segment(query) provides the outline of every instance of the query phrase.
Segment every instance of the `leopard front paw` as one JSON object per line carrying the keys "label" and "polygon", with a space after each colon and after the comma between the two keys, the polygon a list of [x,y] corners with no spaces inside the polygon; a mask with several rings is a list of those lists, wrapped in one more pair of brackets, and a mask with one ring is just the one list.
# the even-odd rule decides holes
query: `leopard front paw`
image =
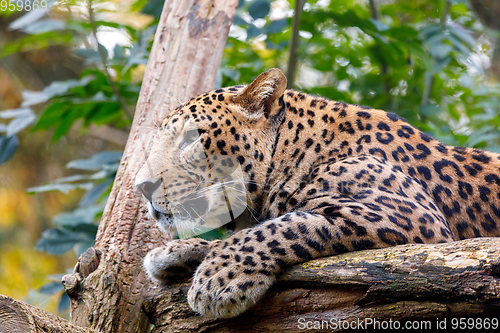
{"label": "leopard front paw", "polygon": [[215,318],[232,318],[242,313],[259,301],[276,279],[275,275],[263,270],[258,271],[254,269],[249,269],[240,264],[232,263],[225,266],[214,266],[210,259],[206,259],[199,267],[196,273],[191,287],[188,293],[188,302],[193,310],[205,316]]}
{"label": "leopard front paw", "polygon": [[159,282],[165,284],[173,280],[192,275],[209,250],[211,243],[200,239],[191,239],[189,240],[175,240],[170,242],[165,246],[159,247],[154,249],[147,254],[144,260],[144,266],[147,273],[150,278]]}

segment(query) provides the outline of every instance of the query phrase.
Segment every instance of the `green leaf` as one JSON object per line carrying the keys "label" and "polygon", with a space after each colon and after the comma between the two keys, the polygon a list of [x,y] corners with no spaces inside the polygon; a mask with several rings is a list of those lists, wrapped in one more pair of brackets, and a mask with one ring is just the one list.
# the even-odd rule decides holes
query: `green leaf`
{"label": "green leaf", "polygon": [[248,13],[253,17],[251,18],[257,19],[266,17],[269,14],[270,10],[270,2],[267,0],[254,0],[250,5],[248,9]]}
{"label": "green leaf", "polygon": [[97,200],[101,198],[105,192],[109,189],[111,184],[112,184],[113,180],[114,179],[110,178],[99,184],[88,191],[80,201],[79,205],[82,206],[87,206],[95,204]]}
{"label": "green leaf", "polygon": [[252,38],[257,36],[263,33],[263,32],[261,29],[257,27],[253,24],[249,24],[247,30],[247,38]]}
{"label": "green leaf", "polygon": [[264,27],[264,31],[266,34],[275,33],[280,33],[288,27],[288,19],[284,19],[272,21],[267,25]]}
{"label": "green leaf", "polygon": [[33,35],[27,35],[17,39],[7,44],[4,44],[0,50],[0,59],[12,54],[20,52],[26,52],[30,51],[43,49],[47,48],[51,46],[60,45],[66,45],[70,44],[74,37],[72,33],[66,32],[63,33],[59,32],[46,32],[41,34]]}
{"label": "green leaf", "polygon": [[98,49],[100,55],[101,52],[106,60],[108,57],[108,52],[106,48],[106,47],[101,44],[98,44]]}
{"label": "green leaf", "polygon": [[38,34],[49,32],[57,31],[66,29],[66,22],[61,20],[51,19],[47,19],[45,20],[40,20],[24,27],[21,30],[26,33],[35,35]]}
{"label": "green leaf", "polygon": [[102,205],[97,205],[95,206],[80,207],[68,212],[60,213],[53,218],[53,222],[58,226],[66,228],[70,228],[80,224],[93,224],[97,215],[103,212],[104,206]]}
{"label": "green leaf", "polygon": [[95,241],[86,234],[78,233],[74,232],[64,229],[55,228],[53,229],[48,229],[43,232],[41,237],[36,244],[35,249],[41,251],[46,252],[52,254],[62,254],[72,249],[75,245],[79,243],[84,242]]}
{"label": "green leaf", "polygon": [[385,31],[389,29],[389,26],[388,26],[382,22],[378,20],[371,18],[370,17],[370,22],[373,23],[373,24],[379,32]]}
{"label": "green leaf", "polygon": [[441,59],[445,58],[449,56],[453,48],[450,45],[446,44],[440,44],[433,47],[432,47],[430,51],[432,55],[436,58],[441,58]]}
{"label": "green leaf", "polygon": [[470,136],[469,137],[465,143],[466,146],[470,147],[474,147],[484,142],[488,143],[489,141],[498,140],[500,137],[499,133],[483,133],[487,130],[489,130],[492,128],[486,129],[484,126],[482,129],[477,132],[474,133]]}
{"label": "green leaf", "polygon": [[152,16],[156,19],[159,19],[162,11],[163,6],[165,2],[164,0],[148,0],[150,1],[145,1],[145,4],[141,11],[141,13],[147,14]]}
{"label": "green leaf", "polygon": [[72,125],[75,120],[82,116],[78,108],[70,108],[67,113],[63,114],[62,119],[54,125],[55,127],[51,141],[51,143],[55,143],[69,131]]}
{"label": "green leaf", "polygon": [[248,25],[248,22],[244,20],[241,16],[237,15],[235,15],[233,24],[238,25],[244,27]]}
{"label": "green leaf", "polygon": [[0,137],[0,164],[2,164],[9,160],[14,154],[19,144],[19,139],[18,141],[17,135],[14,135],[9,137],[2,135]]}
{"label": "green leaf", "polygon": [[432,36],[439,34],[442,34],[443,28],[440,24],[434,24],[426,26],[425,26],[421,29],[420,30],[419,34],[423,41],[431,37]]}
{"label": "green leaf", "polygon": [[420,114],[427,117],[436,117],[440,112],[441,114],[442,110],[438,105],[432,104],[428,104],[426,105],[425,105],[420,108]]}
{"label": "green leaf", "polygon": [[49,86],[45,87],[42,91],[23,91],[23,100],[22,106],[25,107],[34,105],[46,102],[55,97],[63,95],[67,93],[71,89],[77,87],[85,86],[96,77],[88,75],[78,80],[73,79],[62,81],[58,81],[52,82]]}
{"label": "green leaf", "polygon": [[101,63],[101,59],[98,51],[89,49],[77,49],[73,50],[73,53],[78,56],[87,59],[85,60],[86,64],[90,64]]}
{"label": "green leaf", "polygon": [[422,41],[426,44],[431,48],[436,46],[441,45],[446,38],[446,35],[441,31],[438,33],[430,36]]}
{"label": "green leaf", "polygon": [[98,125],[111,123],[121,118],[123,114],[121,110],[119,102],[104,102],[102,103],[95,104],[95,107],[91,109],[91,110],[86,117],[85,127],[86,125],[87,127],[90,123],[94,123]]}
{"label": "green leaf", "polygon": [[124,47],[117,44],[114,48],[113,51],[113,55],[115,59],[125,59],[125,49]]}
{"label": "green leaf", "polygon": [[43,294],[50,295],[60,292],[63,290],[64,290],[64,288],[61,282],[49,282],[40,287],[38,291]]}
{"label": "green leaf", "polygon": [[93,241],[97,232],[98,228],[98,224],[78,223],[80,224],[69,225],[64,228],[73,232],[84,234],[85,234],[89,237],[84,241],[81,242],[85,242],[89,240]]}
{"label": "green leaf", "polygon": [[47,107],[42,113],[37,122],[33,128],[34,131],[47,129],[53,126],[57,122],[58,122],[71,106],[67,103],[63,102],[55,102]]}
{"label": "green leaf", "polygon": [[[28,13],[22,16],[9,24],[8,29],[11,30],[16,30],[25,28],[35,23],[48,13],[50,10],[50,6],[46,6],[49,8],[45,9],[41,9],[29,11]],[[53,4],[53,1],[48,1],[48,3]]]}
{"label": "green leaf", "polygon": [[8,124],[6,134],[8,137],[12,136],[16,134],[30,125],[34,123],[36,119],[36,115],[30,109],[28,110],[32,112],[22,116],[14,119]]}
{"label": "green leaf", "polygon": [[147,64],[148,59],[149,55],[147,50],[145,49],[144,45],[136,44],[135,43],[135,47],[134,47],[129,51],[131,52],[128,58],[128,60],[122,71],[121,70],[122,75],[134,67],[141,64]]}
{"label": "green leaf", "polygon": [[62,292],[61,295],[60,302],[59,300],[57,311],[60,313],[66,310],[70,307],[70,299],[66,292]]}
{"label": "green leaf", "polygon": [[0,118],[7,119],[24,117],[29,116],[33,114],[33,111],[29,108],[24,107],[24,108],[6,110],[2,111],[0,111]]}
{"label": "green leaf", "polygon": [[456,49],[458,51],[462,53],[463,53],[463,55],[467,56],[471,53],[471,49],[460,40],[456,38],[452,35],[450,35],[447,37],[448,39]]}
{"label": "green leaf", "polygon": [[223,75],[231,79],[236,82],[238,82],[240,78],[240,72],[236,70],[230,69],[225,67],[220,69],[222,74]]}
{"label": "green leaf", "polygon": [[27,188],[27,192],[31,194],[36,193],[42,192],[59,191],[68,194],[70,191],[78,189],[90,190],[93,186],[93,182],[87,182],[89,183],[69,184],[71,183],[55,184],[50,184],[33,187]]}
{"label": "green leaf", "polygon": [[53,182],[58,184],[62,183],[77,182],[75,181],[87,180],[91,178],[91,176],[87,175],[75,174],[77,175],[75,175],[59,178]]}
{"label": "green leaf", "polygon": [[451,35],[458,40],[459,40],[471,50],[473,50],[477,47],[477,43],[475,39],[472,37],[468,31],[462,28],[457,27],[453,26],[449,26],[448,29]]}
{"label": "green leaf", "polygon": [[78,169],[85,170],[91,170],[96,171],[101,169],[106,164],[115,163],[121,159],[122,152],[112,151],[106,151],[95,154],[91,158],[87,159],[82,159],[70,161],[66,166],[68,168]]}

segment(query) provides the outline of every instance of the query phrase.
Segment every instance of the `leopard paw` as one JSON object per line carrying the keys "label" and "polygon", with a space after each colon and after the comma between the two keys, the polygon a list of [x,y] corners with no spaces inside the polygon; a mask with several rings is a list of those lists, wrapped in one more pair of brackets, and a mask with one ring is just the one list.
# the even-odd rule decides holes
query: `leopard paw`
{"label": "leopard paw", "polygon": [[194,278],[193,283],[188,293],[188,302],[193,310],[205,316],[215,318],[229,318],[234,317],[242,313],[259,301],[276,279],[275,275],[265,271],[249,270],[239,264],[234,263],[224,266],[214,266],[208,258],[199,266]]}
{"label": "leopard paw", "polygon": [[170,242],[165,246],[159,247],[154,249],[147,254],[144,260],[144,266],[147,273],[150,278],[166,285],[170,281],[191,275],[195,271],[197,266],[203,261],[210,248],[210,242],[195,238],[186,240],[174,240]]}

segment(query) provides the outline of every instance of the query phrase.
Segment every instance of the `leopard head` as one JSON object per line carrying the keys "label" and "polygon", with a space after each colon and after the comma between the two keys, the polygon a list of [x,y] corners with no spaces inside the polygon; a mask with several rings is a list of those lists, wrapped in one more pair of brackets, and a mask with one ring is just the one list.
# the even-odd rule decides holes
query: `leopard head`
{"label": "leopard head", "polygon": [[282,97],[286,87],[286,78],[280,70],[272,69],[260,75],[248,86],[237,86],[215,90],[201,95],[176,108],[163,122],[156,134],[148,159],[136,176],[136,186],[142,193],[147,202],[150,215],[157,221],[161,229],[167,232],[177,231],[181,235],[193,235],[219,227],[233,220],[249,207],[253,206],[257,198],[262,195],[266,173],[270,164],[270,155],[280,123],[284,116],[284,105]]}

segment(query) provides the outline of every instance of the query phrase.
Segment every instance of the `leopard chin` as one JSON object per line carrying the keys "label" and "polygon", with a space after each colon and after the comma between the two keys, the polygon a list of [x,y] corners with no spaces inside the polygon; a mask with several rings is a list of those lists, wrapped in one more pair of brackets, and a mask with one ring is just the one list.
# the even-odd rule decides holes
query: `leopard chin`
{"label": "leopard chin", "polygon": [[153,202],[147,201],[148,212],[151,217],[155,220],[157,225],[163,232],[168,233],[173,233],[176,231],[175,228],[174,221],[172,213],[161,208],[156,206]]}
{"label": "leopard chin", "polygon": [[[202,200],[198,199],[195,201],[184,201],[182,205],[173,203],[171,204],[172,210],[167,210],[152,202],[147,202],[149,215],[155,220],[158,226],[163,232],[170,233],[177,233],[179,238],[188,238],[202,234],[211,230],[219,228],[232,221],[232,217],[228,213],[215,215],[214,211],[216,211],[214,200]],[[226,207],[224,202],[224,209]]]}

